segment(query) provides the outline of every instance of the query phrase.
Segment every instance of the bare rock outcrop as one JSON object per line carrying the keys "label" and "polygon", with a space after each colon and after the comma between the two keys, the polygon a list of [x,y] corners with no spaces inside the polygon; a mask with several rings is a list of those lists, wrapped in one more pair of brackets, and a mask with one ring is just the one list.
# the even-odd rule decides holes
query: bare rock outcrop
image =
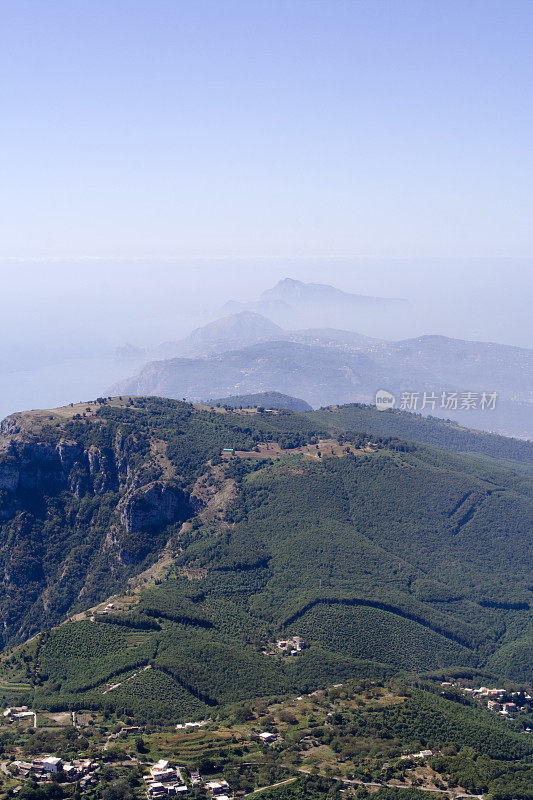
{"label": "bare rock outcrop", "polygon": [[124,527],[129,534],[161,527],[166,524],[183,520],[192,513],[193,509],[189,496],[173,485],[155,481],[128,493],[124,499],[121,512],[121,521]]}
{"label": "bare rock outcrop", "polygon": [[18,487],[20,475],[19,465],[14,457],[6,456],[0,460],[0,490],[3,490],[9,493],[14,493]]}

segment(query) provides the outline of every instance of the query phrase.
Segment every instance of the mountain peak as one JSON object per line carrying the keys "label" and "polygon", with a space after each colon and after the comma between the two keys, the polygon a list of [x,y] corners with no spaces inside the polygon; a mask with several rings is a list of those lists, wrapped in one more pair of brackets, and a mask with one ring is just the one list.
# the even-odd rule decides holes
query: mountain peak
{"label": "mountain peak", "polygon": [[339,297],[346,294],[335,287],[325,284],[307,283],[288,277],[278,281],[273,288],[264,291],[261,295],[261,299],[266,300],[281,300],[287,302],[315,301],[321,297],[327,297],[329,300],[332,296]]}
{"label": "mountain peak", "polygon": [[194,330],[182,341],[164,343],[161,347],[161,354],[167,356],[190,356],[195,357],[240,348],[249,344],[253,344],[283,337],[284,331],[276,324],[265,316],[250,310],[245,309],[222,317]]}
{"label": "mountain peak", "polygon": [[250,325],[254,326],[254,329],[266,333],[281,332],[281,328],[262,314],[249,310],[245,309],[219,318],[211,322],[206,325],[196,329],[191,333],[189,338],[194,337],[223,333],[234,330],[243,330]]}
{"label": "mountain peak", "polygon": [[344,327],[352,331],[354,323],[359,327],[364,324],[363,315],[375,326],[377,313],[387,314],[386,321],[391,322],[390,311],[404,312],[408,302],[404,299],[376,297],[346,292],[331,285],[318,283],[306,282],[286,276],[261,294],[257,300],[246,302],[230,301],[223,306],[222,313],[227,314],[245,310],[258,312],[287,329],[310,327]]}
{"label": "mountain peak", "polygon": [[373,304],[406,302],[396,299],[375,297],[347,292],[328,284],[305,282],[288,277],[278,280],[274,287],[263,292],[260,297],[261,301],[281,301],[288,304],[319,304],[324,303],[350,305],[369,302]]}

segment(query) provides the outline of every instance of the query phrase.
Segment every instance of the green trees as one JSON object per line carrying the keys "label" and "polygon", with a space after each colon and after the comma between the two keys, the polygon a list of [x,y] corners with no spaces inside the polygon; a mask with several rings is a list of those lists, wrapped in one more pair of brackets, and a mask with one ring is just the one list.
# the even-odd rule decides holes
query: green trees
{"label": "green trees", "polygon": [[396,409],[382,412],[373,407],[359,404],[351,404],[332,409],[323,409],[309,414],[319,422],[339,431],[363,431],[382,437],[398,437],[403,440],[421,442],[450,451],[478,453],[497,458],[515,460],[529,465],[533,458],[533,446],[530,442],[467,429],[442,419],[405,412]]}

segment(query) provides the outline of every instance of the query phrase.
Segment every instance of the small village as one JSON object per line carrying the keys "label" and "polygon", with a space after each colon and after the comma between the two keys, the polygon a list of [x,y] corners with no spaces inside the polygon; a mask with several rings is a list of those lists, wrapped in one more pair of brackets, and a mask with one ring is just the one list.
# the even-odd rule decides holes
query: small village
{"label": "small village", "polygon": [[[45,786],[55,784],[78,786],[82,792],[96,786],[102,777],[102,770],[106,763],[113,763],[112,748],[118,741],[142,735],[143,727],[136,725],[126,725],[108,735],[102,751],[102,758],[96,759],[83,757],[66,759],[59,755],[43,754],[3,762],[1,768],[4,775],[21,782],[10,790],[12,796],[17,796],[25,784]],[[171,796],[187,796],[193,789],[195,798],[199,793],[208,799],[228,800],[245,795],[243,791],[234,792],[223,777],[202,776],[198,770],[173,763],[168,759],[161,758],[154,762],[129,755],[127,763],[131,766],[137,766],[148,773],[141,776],[145,797],[150,799]],[[13,725],[21,731],[36,730],[38,713],[26,705],[6,707],[2,715],[5,725]],[[192,733],[212,724],[210,719],[179,723],[174,726],[174,730]],[[280,741],[279,734],[268,731],[253,733],[254,740],[259,744],[267,747]],[[281,649],[303,647],[303,640],[295,637],[282,643]],[[69,714],[72,724],[76,724],[76,714]]]}
{"label": "small village", "polygon": [[[208,800],[215,798],[219,800],[232,800],[245,796],[246,792],[241,790],[233,791],[227,781],[221,777],[216,779],[203,777],[198,770],[174,764],[168,759],[160,759],[153,763],[143,762],[142,767],[149,770],[142,778],[146,798],[185,797],[194,789],[196,798],[199,793]],[[44,785],[52,783],[77,784],[82,792],[98,783],[103,764],[85,757],[67,761],[58,756],[44,754],[25,760],[17,759],[2,765],[3,772],[23,781]],[[268,747],[275,745],[283,739],[278,732],[262,731],[253,733],[253,738],[262,745]],[[122,736],[134,735],[143,729],[139,726],[125,726],[115,734],[108,737],[108,741],[114,741]],[[435,752],[431,750],[423,750],[419,752],[401,756],[400,760],[413,761],[430,758]],[[190,730],[210,724],[211,720],[203,720],[196,722],[188,722],[175,725],[176,730]],[[14,716],[29,710],[20,706],[20,709],[6,709],[13,713],[14,720],[27,718]],[[11,790],[11,794],[15,796],[22,790],[22,783]],[[323,692],[319,690],[310,694],[310,698],[323,696]],[[302,695],[295,700],[300,701],[306,699]],[[137,759],[131,759],[132,763]]]}
{"label": "small village", "polygon": [[9,766],[11,773],[18,778],[35,780],[39,782],[50,782],[53,778],[62,777],[65,782],[78,782],[81,790],[97,782],[97,777],[100,770],[100,764],[89,759],[74,759],[70,762],[63,761],[60,757],[48,755],[34,757],[31,761],[15,760]]}
{"label": "small village", "polygon": [[[207,798],[215,797],[219,800],[229,800],[234,797],[227,782],[223,779],[213,780],[204,780],[196,770],[189,770],[187,778],[185,767],[173,766],[165,759],[161,759],[149,767],[149,774],[142,776],[147,798],[157,798],[169,796],[184,796],[193,788],[203,790]],[[27,761],[15,760],[9,764],[9,771],[13,776],[22,780],[31,780],[41,784],[57,781],[68,783],[78,783],[81,791],[97,783],[101,765],[89,759],[74,759],[68,763],[58,756],[42,755]],[[21,785],[11,791],[16,795],[22,789]]]}
{"label": "small village", "polygon": [[[477,688],[459,687],[462,692],[469,695],[483,704],[488,710],[499,714],[504,717],[509,717],[523,709],[530,711],[533,709],[532,697],[529,693],[516,691],[510,692],[502,688],[491,688],[483,686]],[[442,682],[442,686],[456,687],[456,684],[449,682]]]}
{"label": "small village", "polygon": [[[10,706],[2,713],[3,727],[16,735],[19,742],[32,742],[41,730],[53,747],[46,752],[31,752],[28,748],[16,750],[0,764],[4,782],[9,788],[8,796],[25,795],[29,787],[63,791],[58,797],[80,796],[100,799],[103,788],[112,780],[132,781],[134,798],[183,797],[228,800],[250,797],[266,788],[294,782],[308,774],[325,774],[341,782],[348,796],[361,788],[372,791],[380,787],[407,788],[414,786],[443,792],[443,799],[479,798],[456,784],[447,784],[434,770],[435,759],[443,759],[443,749],[427,743],[425,747],[393,753],[376,762],[365,760],[359,765],[328,751],[313,718],[327,731],[339,724],[340,718],[358,706],[380,709],[402,704],[404,697],[392,695],[387,687],[365,680],[359,687],[337,683],[328,690],[319,689],[280,701],[247,703],[235,708],[227,716],[183,721],[168,727],[124,723],[101,714],[78,712],[38,712],[24,705]],[[463,686],[459,682],[443,681],[436,684],[442,695],[464,693],[488,712],[496,712],[512,720],[516,709],[532,707],[529,693],[482,686],[477,688]],[[277,652],[287,657],[305,647],[305,641],[297,635],[272,643]],[[74,746],[74,733],[85,738],[85,747]],[[50,724],[62,725],[66,734],[54,733]],[[60,746],[58,736],[65,736],[66,747]],[[288,752],[293,762],[291,767],[285,766]],[[269,765],[263,776],[259,774],[263,765]],[[298,735],[299,725],[304,725],[302,735]],[[248,778],[243,781],[243,775],[251,768]]]}

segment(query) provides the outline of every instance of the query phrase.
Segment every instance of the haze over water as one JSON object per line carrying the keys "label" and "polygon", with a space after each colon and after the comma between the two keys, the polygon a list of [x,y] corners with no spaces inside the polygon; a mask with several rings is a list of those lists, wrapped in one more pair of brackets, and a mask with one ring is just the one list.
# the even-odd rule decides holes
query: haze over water
{"label": "haze over water", "polygon": [[21,408],[52,405],[102,392],[129,367],[109,361],[115,348],[127,342],[144,346],[179,337],[212,318],[227,299],[250,300],[285,276],[334,285],[349,292],[408,298],[409,312],[389,319],[353,319],[354,331],[391,339],[430,333],[532,347],[530,311],[533,267],[533,181],[531,92],[533,4],[521,0],[430,3],[414,0],[399,3],[215,0],[191,2],[120,0],[97,3],[21,0],[3,9],[0,54],[8,80],[2,90],[6,113],[0,133],[3,160],[0,199],[0,416]]}
{"label": "haze over water", "polygon": [[0,326],[0,378],[4,387],[0,399],[0,417],[25,408],[49,407],[95,396],[132,372],[131,365],[115,359],[115,349],[127,343],[145,348],[181,338],[193,329],[220,315],[220,308],[228,299],[250,301],[286,275],[304,281],[327,282],[354,293],[407,298],[409,307],[374,320],[371,315],[353,319],[352,330],[379,338],[397,339],[430,334],[532,347],[533,339],[529,301],[533,261],[524,260],[448,259],[265,259],[177,260],[173,262],[136,261],[4,262],[4,283],[10,282],[9,303],[4,303]]}

